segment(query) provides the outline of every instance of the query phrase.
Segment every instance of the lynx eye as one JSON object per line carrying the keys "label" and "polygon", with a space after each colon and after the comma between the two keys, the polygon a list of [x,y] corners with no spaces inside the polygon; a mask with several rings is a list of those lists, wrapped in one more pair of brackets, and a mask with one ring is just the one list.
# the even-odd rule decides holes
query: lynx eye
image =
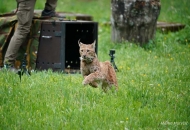
{"label": "lynx eye", "polygon": [[80,51],[83,52],[83,50]]}
{"label": "lynx eye", "polygon": [[88,53],[90,50],[87,50]]}

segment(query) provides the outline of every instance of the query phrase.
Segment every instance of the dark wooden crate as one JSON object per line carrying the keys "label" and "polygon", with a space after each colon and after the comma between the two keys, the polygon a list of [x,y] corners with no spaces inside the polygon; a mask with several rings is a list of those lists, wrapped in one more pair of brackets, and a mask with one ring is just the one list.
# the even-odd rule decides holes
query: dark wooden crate
{"label": "dark wooden crate", "polygon": [[51,69],[54,71],[70,71],[74,72],[79,70],[80,69],[79,48],[78,41],[80,38],[80,41],[86,44],[90,44],[94,42],[95,39],[96,41],[96,54],[98,50],[97,44],[98,46],[98,22],[86,21],[49,21],[47,22],[43,22],[41,28],[41,33],[39,41],[40,41],[38,49],[36,65],[36,69],[39,70],[44,70]]}

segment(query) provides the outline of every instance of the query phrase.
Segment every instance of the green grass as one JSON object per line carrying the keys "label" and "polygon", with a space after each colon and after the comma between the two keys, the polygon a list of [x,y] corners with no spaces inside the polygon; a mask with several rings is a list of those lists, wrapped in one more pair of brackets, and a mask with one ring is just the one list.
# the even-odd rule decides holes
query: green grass
{"label": "green grass", "polygon": [[[186,24],[185,29],[175,33],[171,33],[163,34],[157,31],[155,39],[149,43],[146,47],[142,48],[131,43],[113,44],[111,41],[110,27],[101,24],[110,20],[110,0],[101,1],[85,0],[74,1],[64,0],[62,3],[60,0],[56,11],[78,12],[92,15],[95,21],[99,21],[99,35],[98,56],[101,61],[110,59],[108,54],[110,49],[114,48],[116,50],[115,59],[116,64],[121,72],[117,72],[119,87],[119,92],[110,91],[105,94],[100,88],[96,89],[86,86],[82,86],[82,77],[80,74],[68,75],[50,71],[37,72],[33,72],[30,77],[24,75],[21,82],[16,74],[5,71],[0,71],[0,130],[19,129],[32,129],[30,130],[47,129],[53,130],[62,129],[66,130],[70,129],[75,130],[81,129],[88,130],[107,130],[144,129],[175,129],[186,130],[190,128],[190,47],[190,10],[187,9],[190,5],[186,0],[174,0],[171,2],[165,0],[161,0],[162,4],[162,10],[159,19],[160,21],[177,22]],[[15,3],[8,0],[3,2],[0,6],[0,12],[7,12],[15,8]],[[37,0],[36,9],[42,9],[44,1]]]}

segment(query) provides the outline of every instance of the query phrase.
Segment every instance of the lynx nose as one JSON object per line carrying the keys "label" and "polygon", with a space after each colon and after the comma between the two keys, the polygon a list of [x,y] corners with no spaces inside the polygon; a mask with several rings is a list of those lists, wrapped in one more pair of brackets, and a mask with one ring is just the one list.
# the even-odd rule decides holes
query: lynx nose
{"label": "lynx nose", "polygon": [[83,58],[86,58],[86,55],[83,55]]}

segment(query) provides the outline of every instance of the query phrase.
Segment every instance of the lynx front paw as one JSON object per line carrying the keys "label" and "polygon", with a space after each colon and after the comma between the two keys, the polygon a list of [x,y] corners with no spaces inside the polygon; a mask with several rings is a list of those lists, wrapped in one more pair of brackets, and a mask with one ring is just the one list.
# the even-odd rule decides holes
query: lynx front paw
{"label": "lynx front paw", "polygon": [[95,82],[93,82],[89,84],[91,86],[95,88],[99,87],[97,86],[99,85]]}
{"label": "lynx front paw", "polygon": [[86,86],[87,85],[88,85],[87,81],[86,83],[85,80],[83,80],[82,85]]}

